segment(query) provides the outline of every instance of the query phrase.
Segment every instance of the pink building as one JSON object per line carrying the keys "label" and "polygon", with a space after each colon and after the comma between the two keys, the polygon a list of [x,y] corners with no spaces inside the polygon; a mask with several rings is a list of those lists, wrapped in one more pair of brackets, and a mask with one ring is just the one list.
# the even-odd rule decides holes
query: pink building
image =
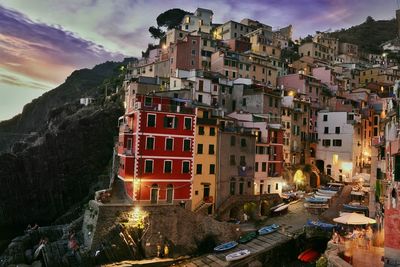
{"label": "pink building", "polygon": [[308,96],[312,102],[318,102],[322,92],[322,85],[320,80],[312,76],[301,74],[290,74],[284,76],[278,77],[278,86],[283,84],[285,90],[289,90],[294,89],[296,93],[303,94]]}
{"label": "pink building", "polygon": [[333,69],[329,68],[331,67],[322,66],[322,67],[313,68],[312,71],[312,76],[319,80],[323,83],[327,85],[329,89],[333,92],[335,92],[338,90],[338,86],[336,80],[336,74]]}
{"label": "pink building", "polygon": [[176,69],[188,70],[195,69],[201,69],[201,37],[197,36],[187,35],[183,40],[177,40],[177,44],[172,44],[169,48],[170,72],[171,76],[174,76]]}

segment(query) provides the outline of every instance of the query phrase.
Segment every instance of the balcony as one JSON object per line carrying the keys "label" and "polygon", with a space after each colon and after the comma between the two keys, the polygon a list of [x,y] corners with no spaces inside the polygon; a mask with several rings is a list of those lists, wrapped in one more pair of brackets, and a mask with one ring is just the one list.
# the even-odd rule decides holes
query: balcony
{"label": "balcony", "polygon": [[211,118],[197,118],[197,124],[205,125],[209,125],[216,126],[217,124],[217,119]]}
{"label": "balcony", "polygon": [[373,137],[372,140],[372,145],[376,147],[383,146],[384,146],[385,142],[385,140],[384,136],[380,136],[376,137]]}
{"label": "balcony", "polygon": [[122,133],[131,133],[133,132],[131,128],[126,124],[121,124],[119,128],[119,132]]}
{"label": "balcony", "polygon": [[212,204],[214,202],[213,197],[214,196],[205,196],[204,198],[203,196],[203,201],[206,203]]}
{"label": "balcony", "polygon": [[136,102],[135,105],[135,109],[139,110],[152,111],[166,112],[173,113],[189,114],[193,114],[195,113],[195,109],[190,107],[186,107],[175,105],[157,104],[145,105],[144,106],[142,102]]}
{"label": "balcony", "polygon": [[253,168],[254,167],[248,166],[238,166],[238,176],[243,177],[250,176],[254,175]]}

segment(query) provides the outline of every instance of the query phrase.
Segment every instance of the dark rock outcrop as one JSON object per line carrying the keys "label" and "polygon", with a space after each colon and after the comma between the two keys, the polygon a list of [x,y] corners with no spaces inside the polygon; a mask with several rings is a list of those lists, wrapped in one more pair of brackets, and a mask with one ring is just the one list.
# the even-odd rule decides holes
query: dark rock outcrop
{"label": "dark rock outcrop", "polygon": [[121,102],[109,102],[104,105],[95,105],[82,108],[78,105],[66,105],[52,115],[47,122],[47,129],[39,133],[26,148],[18,149],[16,154],[7,153],[0,155],[0,228],[14,227],[18,225],[26,225],[30,223],[47,224],[51,222],[88,196],[89,188],[97,181],[100,174],[104,173],[113,153],[113,141],[117,133],[117,119],[123,112]]}

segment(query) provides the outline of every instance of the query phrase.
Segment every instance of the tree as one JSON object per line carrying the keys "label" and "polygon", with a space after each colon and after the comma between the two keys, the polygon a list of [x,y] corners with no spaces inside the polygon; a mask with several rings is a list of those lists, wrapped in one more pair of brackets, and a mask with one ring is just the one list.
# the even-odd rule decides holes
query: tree
{"label": "tree", "polygon": [[149,27],[149,32],[151,33],[151,37],[155,39],[163,39],[165,36],[165,31],[161,28],[165,28],[168,30],[175,28],[182,22],[183,17],[187,14],[191,14],[192,13],[182,10],[183,9],[173,8],[175,9],[170,9],[160,14],[156,19],[157,23],[157,27],[153,26]]}
{"label": "tree", "polygon": [[148,29],[151,34],[151,37],[155,39],[161,39],[163,36],[164,38],[165,32],[161,30],[161,29],[157,27],[151,26],[152,27],[148,27],[150,28]]}
{"label": "tree", "polygon": [[166,27],[168,30],[176,27],[181,23],[183,18],[186,14],[190,14],[191,13],[178,8],[173,8],[175,9],[170,9],[160,14],[156,19],[158,27]]}
{"label": "tree", "polygon": [[368,16],[366,19],[365,23],[371,23],[375,21],[371,16]]}

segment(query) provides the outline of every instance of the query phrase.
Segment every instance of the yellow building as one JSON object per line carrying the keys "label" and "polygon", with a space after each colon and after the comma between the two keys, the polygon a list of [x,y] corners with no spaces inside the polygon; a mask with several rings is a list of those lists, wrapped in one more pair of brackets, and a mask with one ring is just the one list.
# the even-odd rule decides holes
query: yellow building
{"label": "yellow building", "polygon": [[214,210],[215,197],[216,191],[216,179],[218,170],[217,155],[218,119],[212,118],[211,109],[199,108],[198,113],[195,137],[194,152],[194,162],[193,171],[194,175],[192,187],[192,211],[197,212],[202,212],[208,214],[212,214]]}

